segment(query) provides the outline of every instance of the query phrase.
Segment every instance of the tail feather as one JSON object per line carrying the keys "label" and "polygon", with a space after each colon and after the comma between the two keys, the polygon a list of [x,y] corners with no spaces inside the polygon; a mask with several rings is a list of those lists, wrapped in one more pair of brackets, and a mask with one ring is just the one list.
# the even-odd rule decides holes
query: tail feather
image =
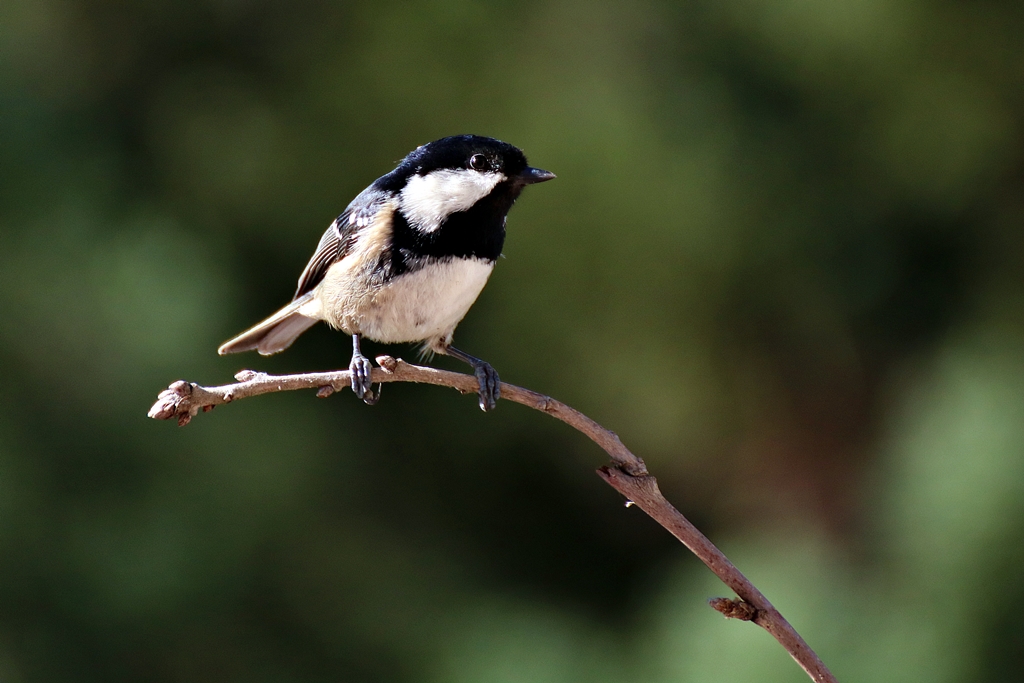
{"label": "tail feather", "polygon": [[261,355],[270,355],[284,350],[292,344],[296,338],[320,320],[318,302],[312,299],[311,293],[297,299],[268,318],[221,345],[217,351],[221,355],[257,350]]}

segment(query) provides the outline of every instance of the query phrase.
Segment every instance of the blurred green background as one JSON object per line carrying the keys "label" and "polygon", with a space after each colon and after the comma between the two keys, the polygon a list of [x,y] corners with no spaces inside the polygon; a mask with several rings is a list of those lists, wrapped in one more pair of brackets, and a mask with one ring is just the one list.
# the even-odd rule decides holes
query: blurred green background
{"label": "blurred green background", "polygon": [[[705,599],[729,592],[676,542],[592,474],[605,455],[562,424],[511,403],[482,415],[473,397],[431,387],[391,384],[373,409],[344,392],[322,401],[309,392],[268,396],[222,408],[182,429],[144,417],[156,394],[175,378],[222,384],[243,367],[285,373],[347,366],[349,341],[319,326],[279,357],[216,356],[218,344],[283,305],[323,230],[356,193],[418,144],[449,134],[476,132],[513,142],[559,180],[528,190],[511,214],[504,260],[456,335],[459,346],[492,362],[504,379],[564,399],[617,432],[659,477],[665,494],[710,535],[791,620],[843,681],[1022,681],[1024,504],[1024,4],[1010,0],[762,0],[330,3],[313,0],[3,0],[0,16],[0,681],[670,682],[801,681],[806,677],[763,630],[719,617]],[[410,347],[370,347],[411,358]]]}

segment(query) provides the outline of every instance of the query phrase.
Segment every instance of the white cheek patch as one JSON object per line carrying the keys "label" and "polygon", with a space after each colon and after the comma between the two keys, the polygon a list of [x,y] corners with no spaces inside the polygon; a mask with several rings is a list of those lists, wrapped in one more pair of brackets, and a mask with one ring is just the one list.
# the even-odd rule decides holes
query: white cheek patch
{"label": "white cheek patch", "polygon": [[415,175],[410,177],[400,195],[400,208],[411,224],[421,232],[428,233],[435,231],[449,215],[469,209],[478,201],[489,194],[506,176],[498,172],[480,172],[466,169],[434,171],[425,175]]}

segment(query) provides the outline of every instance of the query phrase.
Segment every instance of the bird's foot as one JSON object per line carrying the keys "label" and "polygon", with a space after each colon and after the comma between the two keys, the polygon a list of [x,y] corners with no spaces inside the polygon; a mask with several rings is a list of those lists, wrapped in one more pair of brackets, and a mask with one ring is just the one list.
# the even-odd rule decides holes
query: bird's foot
{"label": "bird's foot", "polygon": [[479,405],[481,409],[486,412],[494,410],[500,397],[500,380],[497,371],[489,364],[483,361],[478,361],[474,366],[474,372],[479,384]]}
{"label": "bird's foot", "polygon": [[349,368],[351,373],[351,387],[356,396],[364,401],[367,405],[372,405],[376,404],[380,397],[380,393],[379,386],[377,392],[373,392],[371,381],[372,364],[369,359],[359,353],[352,357]]}
{"label": "bird's foot", "polygon": [[500,397],[500,380],[498,374],[490,364],[449,345],[441,346],[440,352],[463,361],[472,367],[479,386],[479,407],[487,413],[495,408]]}

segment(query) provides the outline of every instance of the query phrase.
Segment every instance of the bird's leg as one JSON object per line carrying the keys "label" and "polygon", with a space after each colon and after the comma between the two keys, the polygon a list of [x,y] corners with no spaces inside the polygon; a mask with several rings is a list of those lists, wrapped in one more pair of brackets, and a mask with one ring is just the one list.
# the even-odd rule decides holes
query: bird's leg
{"label": "bird's leg", "polygon": [[353,353],[349,368],[351,373],[351,387],[356,396],[369,405],[375,404],[380,399],[380,391],[373,392],[371,384],[371,377],[372,363],[360,351],[361,334],[352,334]]}
{"label": "bird's leg", "polygon": [[498,374],[491,365],[486,362],[450,346],[445,346],[443,353],[467,363],[472,367],[479,384],[479,407],[486,412],[494,409],[500,396],[500,380]]}

